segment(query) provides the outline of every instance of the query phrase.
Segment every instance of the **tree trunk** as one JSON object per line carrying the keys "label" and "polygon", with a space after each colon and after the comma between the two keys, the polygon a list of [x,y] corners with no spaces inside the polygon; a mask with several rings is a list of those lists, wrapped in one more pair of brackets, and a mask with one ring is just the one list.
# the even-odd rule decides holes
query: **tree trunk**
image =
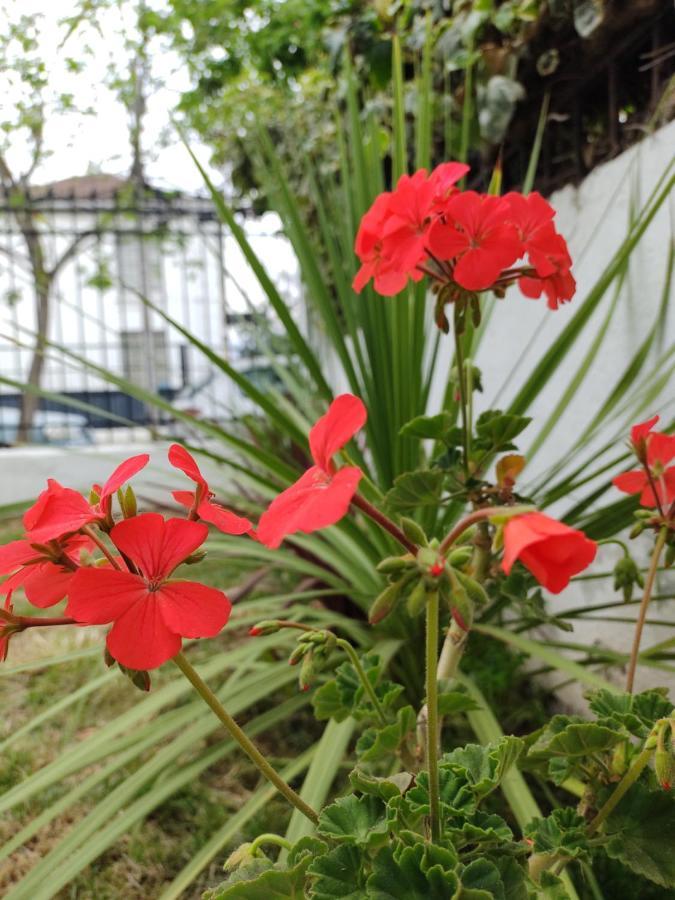
{"label": "tree trunk", "polygon": [[[33,218],[29,213],[19,219],[27,246],[33,275],[36,303],[36,335],[26,384],[34,388],[40,388],[44,364],[44,353],[46,346],[50,316],[50,305],[53,276],[46,270],[42,246],[34,225]],[[29,442],[35,414],[39,405],[39,395],[31,391],[24,391],[22,399],[21,410],[17,438],[19,442]]]}

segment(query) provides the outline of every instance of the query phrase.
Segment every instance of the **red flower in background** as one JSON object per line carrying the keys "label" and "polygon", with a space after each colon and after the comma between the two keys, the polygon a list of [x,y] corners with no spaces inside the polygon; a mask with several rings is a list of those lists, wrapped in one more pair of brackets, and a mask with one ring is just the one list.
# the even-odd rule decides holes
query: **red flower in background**
{"label": "red flower in background", "polygon": [[18,587],[22,587],[29,602],[39,608],[48,608],[61,601],[67,594],[82,552],[90,550],[93,546],[92,542],[84,536],[75,535],[58,542],[55,546],[35,547],[30,540],[17,540],[0,548],[0,574],[10,575],[0,586],[0,594],[10,593]]}
{"label": "red flower in background", "polygon": [[640,504],[649,508],[668,505],[675,502],[675,465],[667,466],[675,457],[675,437],[651,430],[660,418],[656,416],[631,428],[631,445],[644,468],[627,472],[614,477],[613,484],[620,490],[629,494],[640,493]]}
{"label": "red flower in background", "polygon": [[342,394],[334,400],[326,414],[316,422],[309,434],[310,448],[314,463],[296,482],[275,498],[261,517],[257,531],[257,538],[270,548],[277,548],[286,536],[299,531],[307,533],[335,524],[345,515],[362,476],[361,470],[356,467],[344,467],[336,471],[331,457],[343,447],[366,422],[367,414],[361,399],[349,394]]}
{"label": "red flower in background", "polygon": [[532,512],[509,519],[504,527],[504,555],[501,567],[508,575],[517,559],[533,574],[537,581],[553,593],[559,593],[568,585],[571,577],[584,570],[594,560],[598,545],[583,533],[539,512]]}
{"label": "red flower in background", "polygon": [[208,533],[207,525],[182,519],[165,519],[158,513],[145,513],[118,523],[109,534],[120,553],[134,563],[139,574],[105,567],[85,567],[78,570],[70,584],[67,614],[84,624],[113,624],[106,641],[109,652],[121,664],[134,670],[147,670],[157,667],[180,652],[183,638],[213,637],[222,629],[229,619],[231,604],[226,595],[219,590],[193,582],[170,580],[171,573],[204,542]]}
{"label": "red flower in background", "polygon": [[192,455],[184,448],[176,443],[169,448],[168,457],[170,464],[180,470],[197,485],[196,491],[175,491],[171,494],[177,502],[191,510],[200,519],[214,525],[222,532],[233,535],[249,534],[253,536],[253,525],[247,518],[241,517],[231,512],[221,505],[212,501],[214,494],[210,491],[209,487]]}
{"label": "red flower in background", "polygon": [[543,292],[547,297],[547,306],[554,311],[559,305],[572,299],[576,290],[576,282],[570,270],[572,263],[565,240],[555,232],[549,237],[549,247],[545,250],[539,250],[534,255],[530,253],[530,260],[533,264],[537,272],[537,276],[530,275],[521,277],[518,282],[520,289],[525,296],[537,300]]}
{"label": "red flower in background", "polygon": [[445,206],[443,219],[438,219],[431,227],[428,237],[429,250],[440,260],[456,260],[453,277],[456,282],[468,290],[475,291],[485,290],[493,285],[504,268],[508,267],[520,257],[522,249],[515,226],[506,220],[510,209],[506,200],[470,191],[452,195]]}
{"label": "red flower in background", "polygon": [[91,504],[77,491],[64,487],[53,479],[48,479],[48,488],[39,495],[35,504],[24,513],[23,523],[30,540],[41,543],[55,539],[74,532],[96,520],[108,518],[113,495],[121,486],[146,465],[149,460],[148,454],[142,454],[128,459],[119,465],[101,488],[94,486],[99,499],[96,504]]}

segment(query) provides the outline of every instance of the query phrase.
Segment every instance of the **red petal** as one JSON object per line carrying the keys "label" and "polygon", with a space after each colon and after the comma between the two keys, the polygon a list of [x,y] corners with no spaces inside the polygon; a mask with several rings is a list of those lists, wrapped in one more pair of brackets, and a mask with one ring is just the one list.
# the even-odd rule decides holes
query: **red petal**
{"label": "red petal", "polygon": [[276,498],[261,517],[257,532],[258,539],[268,547],[274,548],[279,546],[285,536],[301,531],[307,533],[335,524],[345,515],[358,486],[362,473],[357,467],[343,467],[329,480],[318,467],[312,467],[293,485]]}
{"label": "red petal", "polygon": [[104,485],[100,494],[101,501],[114,493],[124,484],[142,469],[146,466],[150,458],[148,454],[141,454],[130,458],[120,464],[113,472]]}
{"label": "red petal", "polygon": [[23,584],[26,597],[31,604],[38,608],[48,608],[63,600],[74,577],[74,572],[52,563],[47,562],[42,564],[30,567]]}
{"label": "red petal", "polygon": [[644,422],[637,424],[631,428],[631,441],[635,444],[648,435],[652,430],[654,426],[659,420],[660,417],[657,415]]}
{"label": "red petal", "polygon": [[156,668],[174,656],[180,651],[182,644],[180,636],[171,631],[164,621],[162,614],[161,600],[158,594],[146,593],[144,598],[140,599],[129,608],[126,613],[116,620],[107,637],[107,647],[113,657],[124,666],[137,670],[146,670]]}
{"label": "red petal", "polygon": [[196,483],[207,488],[207,483],[202,474],[193,456],[183,447],[177,444],[173,444],[169,449],[168,455],[168,459],[171,465],[182,471],[185,475]]}
{"label": "red petal", "polygon": [[112,622],[124,614],[131,606],[148,593],[147,586],[141,577],[128,572],[117,571],[111,568],[83,567],[74,574],[69,586],[66,613],[80,622],[87,624],[104,624]]}
{"label": "red petal", "polygon": [[187,638],[201,638],[212,637],[219,633],[228,621],[231,610],[231,603],[225,594],[216,589],[195,582],[165,582],[156,595],[160,602],[161,615],[167,627],[173,632]]}
{"label": "red petal", "polygon": [[319,419],[310,431],[309,436],[310,449],[315,463],[326,472],[330,471],[330,458],[349,441],[365,424],[367,417],[366,408],[360,399],[350,394],[342,394],[332,402],[326,414]]}
{"label": "red petal", "polygon": [[201,520],[212,524],[225,534],[236,535],[249,534],[253,529],[253,525],[247,518],[239,516],[231,512],[219,504],[208,501],[204,501],[199,505],[198,514]]}
{"label": "red petal", "polygon": [[615,487],[624,492],[630,494],[637,493],[643,490],[647,482],[647,478],[645,472],[641,470],[634,470],[616,476],[612,481]]}
{"label": "red petal", "polygon": [[657,462],[665,467],[675,456],[675,436],[657,432],[648,436],[647,441],[647,460],[651,468]]}
{"label": "red petal", "polygon": [[469,240],[466,234],[457,230],[452,222],[447,223],[437,220],[430,228],[427,239],[430,251],[441,260],[449,260],[466,250],[469,245]]}
{"label": "red petal", "polygon": [[40,554],[36,550],[32,548],[29,542],[25,540],[17,540],[0,547],[0,574],[7,574],[12,572],[18,567],[33,559],[36,559]]}
{"label": "red petal", "polygon": [[[42,494],[35,506],[24,515],[24,523],[31,522],[30,527],[26,526],[28,531],[27,539],[32,542],[45,542],[78,530],[95,519],[97,515],[87,501],[76,491],[58,485],[56,489],[52,487]],[[34,515],[39,504],[39,515]]]}
{"label": "red petal", "polygon": [[173,491],[172,495],[175,501],[181,505],[189,509],[193,506],[195,496],[195,492],[189,491]]}
{"label": "red petal", "polygon": [[183,519],[172,518],[165,521],[159,513],[144,513],[118,523],[110,532],[111,539],[122,553],[132,559],[146,579],[150,581],[159,581],[165,578],[206,540],[208,529],[204,524]]}
{"label": "red petal", "polygon": [[468,290],[477,291],[484,290],[492,286],[501,272],[503,267],[499,258],[487,250],[476,248],[468,251],[462,256],[455,267],[454,277],[457,282]]}

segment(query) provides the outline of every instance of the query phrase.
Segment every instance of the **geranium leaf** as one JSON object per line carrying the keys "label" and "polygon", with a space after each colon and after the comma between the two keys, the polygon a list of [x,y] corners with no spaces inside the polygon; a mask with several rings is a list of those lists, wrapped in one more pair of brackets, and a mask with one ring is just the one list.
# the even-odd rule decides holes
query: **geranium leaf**
{"label": "geranium leaf", "polygon": [[535,760],[549,759],[553,757],[570,758],[586,757],[606,752],[626,739],[626,734],[621,731],[600,724],[583,722],[573,722],[564,727],[559,733],[551,734],[551,728],[546,728],[541,736],[530,749],[528,755]]}
{"label": "geranium leaf", "polygon": [[605,719],[624,727],[632,734],[645,739],[657,720],[672,715],[673,707],[667,696],[667,690],[655,688],[636,695],[625,693],[614,693],[607,690],[594,691],[588,695],[591,710],[601,719]]}
{"label": "geranium leaf", "polygon": [[311,897],[317,900],[361,900],[365,894],[365,880],[363,872],[362,854],[359,848],[352,844],[343,844],[318,858],[308,868],[307,874],[312,877],[311,888]]}
{"label": "geranium leaf", "polygon": [[437,506],[440,498],[445,477],[445,473],[440,469],[431,469],[425,468],[402,474],[395,479],[393,487],[388,491],[385,497],[385,505],[391,510],[397,512],[407,512],[418,509],[423,506]]}
{"label": "geranium leaf", "polygon": [[205,893],[204,900],[305,900],[305,873],[313,858],[311,853],[303,853],[300,859],[292,867],[281,869],[274,867],[261,872],[253,865],[241,869],[227,882]]}
{"label": "geranium leaf", "polygon": [[454,844],[459,847],[466,844],[483,843],[507,843],[513,841],[513,833],[505,821],[497,814],[488,814],[479,810],[467,817],[458,817],[456,821],[450,820],[444,824],[445,832],[451,836]]}
{"label": "geranium leaf", "polygon": [[445,433],[454,425],[452,416],[447,412],[443,412],[433,416],[419,416],[409,421],[400,429],[399,434],[402,436],[423,439],[443,440]]}
{"label": "geranium leaf", "polygon": [[413,782],[414,777],[411,773],[403,772],[387,777],[378,777],[365,772],[357,768],[352,771],[349,776],[350,782],[355,791],[374,796],[386,801],[395,796],[399,796],[407,791]]}
{"label": "geranium leaf", "polygon": [[478,800],[497,788],[507,770],[514,764],[524,750],[524,742],[519,738],[511,736],[504,736],[488,745],[469,744],[444,755],[440,764],[440,769],[449,769],[463,774],[470,786],[472,791]]}
{"label": "geranium leaf", "polygon": [[430,844],[417,843],[413,846],[381,849],[374,861],[372,874],[367,881],[367,897],[371,900],[459,900],[461,888],[455,869],[457,862],[456,856],[451,850]]}
{"label": "geranium leaf", "polygon": [[317,829],[319,834],[340,843],[350,843],[372,847],[382,844],[388,833],[388,827],[385,804],[377,798],[367,795],[360,797],[351,794],[339,799],[325,808],[320,815]]}
{"label": "geranium leaf", "polygon": [[626,794],[605,823],[605,833],[611,837],[604,848],[609,856],[620,861],[629,869],[664,887],[675,889],[675,801],[670,793],[663,792],[650,792],[642,784],[636,784]]}
{"label": "geranium leaf", "polygon": [[524,835],[533,841],[533,850],[538,853],[553,853],[562,858],[570,859],[577,858],[588,859],[589,851],[585,820],[574,810],[570,808],[557,808],[546,818],[538,818],[529,823],[524,830]]}
{"label": "geranium leaf", "polygon": [[461,900],[505,900],[505,891],[499,871],[494,863],[487,859],[476,859],[463,869],[460,874],[462,888],[460,896]]}
{"label": "geranium leaf", "polygon": [[464,690],[453,690],[440,693],[438,697],[438,711],[440,715],[451,715],[455,713],[481,709],[478,703]]}
{"label": "geranium leaf", "polygon": [[357,742],[356,748],[357,756],[361,762],[373,762],[394,754],[410,734],[415,730],[416,722],[416,712],[411,706],[405,706],[397,711],[396,723],[383,727],[377,726],[368,729],[362,734]]}

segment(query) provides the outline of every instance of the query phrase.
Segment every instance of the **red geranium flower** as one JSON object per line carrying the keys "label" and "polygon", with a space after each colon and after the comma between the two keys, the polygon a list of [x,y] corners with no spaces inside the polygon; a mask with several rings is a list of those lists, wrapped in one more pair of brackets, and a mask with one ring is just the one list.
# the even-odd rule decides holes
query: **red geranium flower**
{"label": "red geranium flower", "polygon": [[120,522],[110,531],[110,537],[122,555],[134,563],[139,574],[105,567],[84,567],[79,569],[70,584],[67,614],[84,624],[113,624],[106,641],[109,652],[122,665],[139,671],[156,668],[179,652],[182,645],[181,638],[214,637],[229,620],[231,602],[222,591],[193,582],[170,580],[171,573],[204,542],[208,533],[207,525],[183,519],[165,519],[158,513],[145,513]]}
{"label": "red geranium flower", "polygon": [[535,253],[530,255],[530,260],[534,265],[538,276],[525,276],[520,278],[518,282],[520,289],[525,296],[534,299],[539,298],[543,292],[547,295],[547,306],[554,311],[559,305],[572,299],[576,290],[576,282],[570,270],[572,263],[564,238],[552,231],[547,240],[548,248],[539,250]]}
{"label": "red geranium flower", "polygon": [[210,491],[209,487],[192,455],[184,448],[176,443],[169,448],[168,457],[170,464],[179,469],[197,484],[196,491],[175,491],[171,494],[177,502],[191,510],[199,518],[214,525],[222,532],[233,535],[249,534],[253,535],[253,525],[247,518],[241,517],[229,511],[221,505],[212,501],[214,494]]}
{"label": "red geranium flower", "polygon": [[675,502],[675,465],[667,466],[675,456],[675,437],[651,430],[658,420],[657,416],[631,428],[631,443],[639,460],[649,469],[650,479],[645,468],[626,472],[615,477],[612,483],[620,490],[628,494],[640,493],[640,504],[649,508],[667,505]]}
{"label": "red geranium flower", "polygon": [[435,221],[430,228],[428,236],[428,248],[440,260],[456,260],[454,271],[454,280],[467,290],[476,291],[486,290],[495,283],[503,269],[515,262],[522,255],[522,245],[518,237],[515,226],[508,220],[510,209],[509,203],[502,198],[467,191],[452,195],[445,206],[444,217]]}
{"label": "red geranium flower", "polygon": [[101,489],[96,486],[99,499],[97,504],[91,504],[77,491],[64,487],[53,479],[48,479],[48,488],[39,495],[35,504],[24,513],[23,523],[31,541],[42,543],[76,531],[97,519],[104,519],[108,517],[113,494],[128,480],[145,466],[149,460],[149,454],[142,454],[128,459],[117,467]]}
{"label": "red geranium flower", "polygon": [[359,294],[370,279],[374,277],[374,289],[383,296],[392,296],[400,292],[406,285],[408,276],[393,260],[385,256],[383,244],[384,238],[384,227],[389,215],[391,192],[386,192],[379,195],[363,217],[356,236],[354,249],[362,264],[353,280],[352,287]]}
{"label": "red geranium flower", "polygon": [[572,577],[586,568],[594,560],[598,545],[583,533],[539,512],[533,512],[510,518],[504,527],[504,555],[501,568],[508,574],[516,560],[520,560],[543,586],[553,593],[558,593],[566,587]]}
{"label": "red geranium flower", "polygon": [[51,546],[40,547],[25,539],[14,541],[0,548],[0,574],[11,575],[0,586],[0,594],[9,593],[17,588],[22,587],[29,602],[39,608],[48,608],[61,601],[66,596],[82,551],[89,550],[93,547],[92,542],[84,536],[74,535]]}
{"label": "red geranium flower", "polygon": [[344,467],[336,471],[331,457],[345,445],[366,422],[367,414],[361,399],[345,393],[334,400],[326,414],[316,422],[309,434],[310,449],[315,464],[304,473],[299,480],[275,498],[261,517],[257,531],[257,538],[268,547],[277,548],[286,536],[299,531],[307,533],[335,524],[345,515],[363,474],[358,467]]}

